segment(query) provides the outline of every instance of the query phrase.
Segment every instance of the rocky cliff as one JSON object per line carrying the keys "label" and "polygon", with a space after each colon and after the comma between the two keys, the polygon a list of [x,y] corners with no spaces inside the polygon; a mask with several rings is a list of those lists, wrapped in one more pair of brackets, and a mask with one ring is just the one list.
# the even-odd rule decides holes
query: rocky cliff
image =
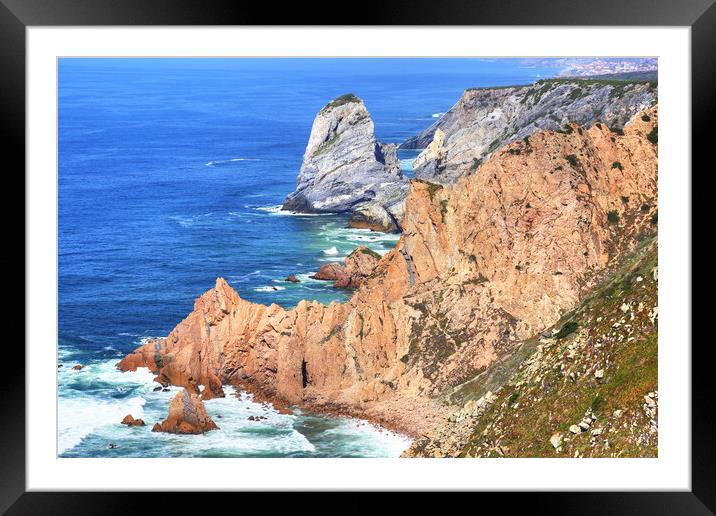
{"label": "rocky cliff", "polygon": [[657,199],[656,107],[639,114],[621,130],[613,132],[604,123],[582,128],[574,123],[559,131],[540,131],[497,150],[477,171],[448,186],[420,180],[411,181],[402,222],[402,235],[395,248],[384,256],[346,304],[302,301],[292,310],[246,302],[222,279],[196,301],[194,309],[166,338],[148,342],[118,363],[123,371],[148,366],[162,383],[186,386],[207,397],[220,392],[223,383],[232,383],[282,401],[362,416],[414,435],[427,432],[452,410],[450,393],[513,355],[524,340],[557,322],[590,294],[606,272],[612,270],[655,228],[652,223]]}
{"label": "rocky cliff", "polygon": [[594,292],[574,310],[567,313],[557,324],[521,343],[515,353],[485,374],[456,388],[450,398],[460,406],[435,428],[419,438],[402,454],[406,457],[658,457],[658,384],[657,357],[658,296],[657,241],[654,237],[645,239],[614,273],[608,275]]}
{"label": "rocky cliff", "polygon": [[335,99],[322,108],[315,118],[298,177],[296,190],[285,198],[283,209],[303,213],[336,212],[334,213],[359,211],[370,214],[370,218],[357,217],[356,225],[363,221],[366,227],[377,224],[381,230],[397,230],[396,219],[401,216],[402,203],[407,189],[407,180],[403,177],[394,144],[384,144],[376,141],[373,121],[362,100],[349,93]]}
{"label": "rocky cliff", "polygon": [[569,123],[588,125],[599,122],[615,130],[620,130],[638,112],[655,104],[657,99],[656,82],[647,80],[585,79],[544,79],[530,86],[467,89],[457,103],[434,124],[423,132],[401,144],[401,148],[426,149],[414,162],[415,177],[449,185],[459,177],[473,172],[494,151],[506,144],[541,130],[559,130]]}

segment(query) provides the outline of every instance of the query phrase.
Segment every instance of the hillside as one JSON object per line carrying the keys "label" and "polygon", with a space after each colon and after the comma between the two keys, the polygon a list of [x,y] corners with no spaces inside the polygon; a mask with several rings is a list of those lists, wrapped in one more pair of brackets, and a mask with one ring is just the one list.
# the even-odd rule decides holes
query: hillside
{"label": "hillside", "polygon": [[655,237],[649,237],[626,259],[618,270],[608,276],[592,295],[553,326],[523,342],[513,355],[503,360],[498,372],[480,376],[457,388],[450,397],[463,405],[433,430],[416,440],[404,457],[543,457],[548,456],[587,457],[657,457],[658,429],[658,380],[657,361],[658,289],[657,242]]}

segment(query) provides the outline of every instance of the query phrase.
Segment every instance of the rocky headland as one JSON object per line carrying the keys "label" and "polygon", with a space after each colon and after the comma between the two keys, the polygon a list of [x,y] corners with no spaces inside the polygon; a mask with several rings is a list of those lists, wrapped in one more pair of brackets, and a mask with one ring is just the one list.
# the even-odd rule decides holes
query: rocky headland
{"label": "rocky headland", "polygon": [[296,190],[287,196],[283,205],[284,210],[302,213],[354,213],[355,226],[387,231],[399,231],[398,221],[402,216],[402,205],[407,189],[407,179],[403,177],[398,159],[396,145],[380,143],[375,138],[373,121],[362,100],[352,94],[346,94],[331,101],[319,111],[314,120],[298,177]]}
{"label": "rocky headland", "polygon": [[[351,98],[333,105],[316,119],[299,180],[299,189],[287,199],[287,208],[318,211],[350,211],[380,196],[351,163],[362,164],[374,178],[398,177],[393,183],[406,185],[407,195],[399,225],[402,234],[395,248],[380,258],[363,278],[349,301],[326,305],[302,300],[293,310],[247,302],[222,279],[196,300],[193,311],[164,338],[149,341],[117,364],[124,371],[146,366],[156,374],[158,383],[183,386],[206,399],[223,394],[222,385],[232,384],[280,403],[363,417],[414,436],[429,435],[466,402],[454,392],[489,375],[494,393],[511,378],[502,365],[511,361],[522,363],[525,342],[554,325],[582,303],[648,239],[656,234],[657,176],[657,107],[624,116],[624,128],[599,122],[584,126],[561,119],[557,130],[537,130],[495,150],[471,172],[443,184],[418,178],[410,182],[387,171],[376,155],[372,125],[361,102]],[[463,162],[451,152],[451,130],[442,127],[446,161]],[[321,158],[322,144],[343,150]],[[361,141],[357,152],[344,137]],[[347,153],[355,159],[337,159]]]}
{"label": "rocky headland", "polygon": [[487,157],[506,144],[527,137],[538,130],[561,130],[570,123],[589,125],[600,123],[618,132],[636,113],[654,105],[657,100],[656,81],[631,78],[624,79],[586,78],[545,79],[528,86],[477,88],[467,89],[457,103],[434,124],[416,136],[402,143],[400,147],[407,149],[425,149],[414,162],[415,177],[443,184],[450,184],[460,177],[474,172]]}
{"label": "rocky headland", "polygon": [[[630,74],[617,74],[607,77],[546,79],[527,86],[468,88],[455,105],[431,126],[399,145],[403,149],[424,149],[414,161],[414,177],[442,185],[451,185],[460,177],[471,174],[493,153],[507,144],[543,130],[559,131],[568,130],[570,122],[585,126],[600,123],[619,133],[625,124],[639,112],[654,105],[657,100],[657,84],[653,77]],[[375,138],[373,122],[363,102],[349,93],[331,101],[316,115],[297,181],[297,189],[285,199],[283,209],[303,213],[329,212],[350,213],[349,226],[387,232],[400,232],[408,190],[407,181],[401,172],[395,144],[380,144]]]}

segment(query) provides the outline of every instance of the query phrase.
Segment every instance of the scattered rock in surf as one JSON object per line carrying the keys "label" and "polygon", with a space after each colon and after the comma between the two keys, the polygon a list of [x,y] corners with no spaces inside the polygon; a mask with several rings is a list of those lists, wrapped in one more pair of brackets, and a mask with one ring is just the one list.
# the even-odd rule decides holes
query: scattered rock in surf
{"label": "scattered rock in surf", "polygon": [[254,415],[250,416],[247,419],[251,421],[258,421],[264,420],[268,419],[264,416],[252,416]]}
{"label": "scattered rock in surf", "polygon": [[58,369],[63,367],[63,364],[58,364]]}
{"label": "scattered rock in surf", "polygon": [[110,449],[114,449],[118,448],[118,445],[114,443],[109,443],[108,448]]}
{"label": "scattered rock in surf", "polygon": [[162,432],[162,428],[160,424],[158,422],[154,424],[151,431],[154,432]]}
{"label": "scattered rock in surf", "polygon": [[171,390],[168,388],[163,388],[162,391],[164,392],[168,392]]}
{"label": "scattered rock in surf", "polygon": [[285,280],[285,281],[295,283],[300,283],[300,281],[297,277],[296,275],[289,275]]}
{"label": "scattered rock in surf", "polygon": [[209,416],[200,397],[185,388],[174,397],[169,406],[169,413],[167,419],[160,424],[154,424],[153,431],[157,431],[180,434],[199,434],[219,428]]}
{"label": "scattered rock in surf", "polygon": [[154,388],[153,391],[154,392],[162,391],[164,389],[160,386],[158,386]]}
{"label": "scattered rock in surf", "polygon": [[131,414],[126,415],[121,422],[121,424],[129,426],[145,426],[145,422],[141,419],[139,418],[135,419]]}
{"label": "scattered rock in surf", "polygon": [[72,369],[78,371],[82,369],[83,369],[84,366],[80,364],[78,364],[74,366],[73,365]]}

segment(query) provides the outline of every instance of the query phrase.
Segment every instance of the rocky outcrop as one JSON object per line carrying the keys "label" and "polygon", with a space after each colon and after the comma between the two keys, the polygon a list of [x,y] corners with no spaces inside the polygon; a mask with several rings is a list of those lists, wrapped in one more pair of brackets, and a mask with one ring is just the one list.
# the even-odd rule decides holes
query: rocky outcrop
{"label": "rocky outcrop", "polygon": [[[333,100],[320,110],[314,121],[298,177],[296,190],[287,196],[282,209],[304,213],[329,213],[352,212],[360,207],[381,213],[395,213],[405,196],[408,181],[403,177],[397,155],[397,147],[393,144],[384,144],[376,141],[373,122],[362,100],[350,93]],[[392,223],[385,227],[396,230],[396,226]]]}
{"label": "rocky outcrop", "polygon": [[463,175],[472,173],[496,150],[506,144],[526,137],[539,130],[559,130],[569,123],[588,125],[599,122],[613,129],[620,129],[640,111],[653,105],[657,99],[655,82],[650,81],[587,79],[550,79],[539,81],[530,86],[466,89],[461,99],[430,128],[401,144],[401,148],[425,149],[414,162],[415,177],[444,184],[450,184]]}
{"label": "rocky outcrop", "polygon": [[152,431],[160,431],[169,433],[184,434],[199,434],[219,428],[209,416],[200,397],[191,393],[185,388],[181,392],[177,393],[170,403],[168,417],[158,427],[156,424]]}
{"label": "rocky outcrop", "polygon": [[145,424],[143,420],[138,418],[136,419],[130,414],[126,415],[121,422],[121,424],[129,426],[145,426]]}
{"label": "rocky outcrop", "polygon": [[413,435],[428,431],[450,411],[449,395],[457,387],[488,371],[493,363],[513,354],[523,340],[552,325],[593,291],[600,277],[655,228],[653,222],[657,197],[657,146],[648,137],[658,124],[656,108],[643,112],[621,131],[613,132],[603,123],[586,129],[573,124],[561,132],[541,131],[498,150],[480,168],[480,173],[461,178],[451,187],[415,179],[411,182],[402,225],[403,232],[395,248],[381,258],[348,302],[327,305],[303,300],[293,309],[255,304],[242,299],[222,278],[195,302],[194,310],[165,338],[148,342],[118,363],[123,371],[145,365],[157,373],[159,381],[187,387],[203,384],[213,392],[229,382],[279,400],[366,417]]}
{"label": "rocky outcrop", "polygon": [[319,271],[313,276],[314,279],[334,281],[334,286],[338,288],[357,288],[372,274],[382,256],[365,246],[359,246],[344,260],[344,264],[334,263],[327,264],[321,267]]}

